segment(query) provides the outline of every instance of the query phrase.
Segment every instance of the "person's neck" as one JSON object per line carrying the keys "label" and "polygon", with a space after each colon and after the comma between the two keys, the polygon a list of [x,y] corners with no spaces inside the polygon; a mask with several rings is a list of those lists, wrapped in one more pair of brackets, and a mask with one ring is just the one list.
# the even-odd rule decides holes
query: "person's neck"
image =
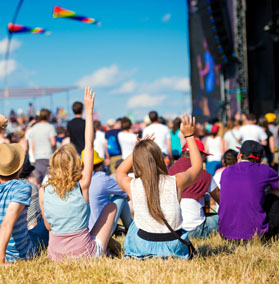
{"label": "person's neck", "polygon": [[76,113],[75,118],[82,118],[82,114],[77,114]]}
{"label": "person's neck", "polygon": [[159,124],[159,121],[155,121],[153,122],[151,123],[153,124]]}
{"label": "person's neck", "polygon": [[42,120],[38,122],[42,123],[48,123],[48,121],[46,120]]}

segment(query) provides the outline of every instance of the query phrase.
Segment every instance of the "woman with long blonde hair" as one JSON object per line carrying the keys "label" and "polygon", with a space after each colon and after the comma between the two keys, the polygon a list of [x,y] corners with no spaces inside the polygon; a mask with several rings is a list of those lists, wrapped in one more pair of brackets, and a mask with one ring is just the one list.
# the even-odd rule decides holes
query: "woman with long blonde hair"
{"label": "woman with long blonde hair", "polygon": [[94,139],[93,122],[92,116],[93,112],[95,93],[92,96],[92,89],[88,87],[85,90],[84,98],[85,116],[85,146],[83,160],[83,166],[75,147],[71,144],[63,145],[55,151],[50,160],[50,167],[48,180],[44,188],[40,188],[40,203],[46,227],[50,232],[48,251],[49,258],[53,260],[68,257],[78,257],[82,256],[89,257],[98,257],[105,252],[111,235],[111,231],[116,213],[116,206],[112,203],[106,205],[91,231],[89,231],[88,226],[90,213],[89,200],[89,188],[91,180],[93,167],[93,143]]}
{"label": "woman with long blonde hair", "polygon": [[[167,168],[164,162],[162,153],[152,137],[146,137],[137,143],[132,154],[128,156],[126,160],[122,162],[116,172],[116,178],[119,185],[128,195],[132,202],[134,211],[134,221],[130,226],[124,243],[125,255],[138,258],[177,256],[183,258],[189,258],[189,247],[185,246],[185,243],[189,243],[187,232],[182,229],[182,219],[180,207],[181,196],[183,189],[192,184],[198,176],[202,169],[202,163],[201,156],[194,139],[194,135],[195,119],[190,116],[189,121],[186,114],[183,114],[180,128],[189,146],[190,156],[192,167],[186,171],[173,176],[169,176]],[[129,177],[128,173],[132,166],[136,177],[134,178]]]}

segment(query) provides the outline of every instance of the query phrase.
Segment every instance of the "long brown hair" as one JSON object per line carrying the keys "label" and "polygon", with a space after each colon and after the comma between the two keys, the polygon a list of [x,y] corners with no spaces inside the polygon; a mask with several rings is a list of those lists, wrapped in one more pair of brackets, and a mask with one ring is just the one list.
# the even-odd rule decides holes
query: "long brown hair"
{"label": "long brown hair", "polygon": [[135,147],[133,153],[133,169],[136,178],[140,178],[143,184],[147,200],[147,204],[150,215],[157,221],[160,223],[163,223],[164,215],[161,208],[160,203],[159,183],[160,179],[160,175],[168,175],[168,171],[166,166],[164,162],[162,153],[160,149],[156,143],[150,140],[141,140]]}

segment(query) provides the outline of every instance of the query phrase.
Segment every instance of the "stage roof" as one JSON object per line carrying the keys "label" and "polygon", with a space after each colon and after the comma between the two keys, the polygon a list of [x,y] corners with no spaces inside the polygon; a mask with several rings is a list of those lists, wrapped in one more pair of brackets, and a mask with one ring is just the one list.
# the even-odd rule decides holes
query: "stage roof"
{"label": "stage roof", "polygon": [[62,92],[66,92],[75,89],[79,88],[75,86],[70,86],[72,87],[44,87],[24,88],[9,88],[0,90],[0,99],[15,98],[35,98]]}

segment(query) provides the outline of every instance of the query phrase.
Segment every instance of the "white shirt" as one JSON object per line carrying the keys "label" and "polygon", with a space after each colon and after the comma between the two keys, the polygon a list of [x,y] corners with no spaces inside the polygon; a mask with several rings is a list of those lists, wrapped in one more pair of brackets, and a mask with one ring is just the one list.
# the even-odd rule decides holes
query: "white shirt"
{"label": "white shirt", "polygon": [[154,140],[160,148],[161,150],[164,154],[168,154],[167,140],[170,139],[170,133],[168,127],[162,124],[158,123],[153,123],[144,129],[143,132],[142,137],[144,137],[146,135],[150,135],[154,133],[155,137],[155,140]]}
{"label": "white shirt", "polygon": [[[203,211],[204,203],[204,199],[203,197],[199,203],[196,199],[188,198],[182,198],[181,201],[180,206],[182,211],[182,215],[183,221],[182,228],[186,230],[186,231],[190,231],[194,230],[200,225],[204,222],[205,218],[204,209]],[[217,185],[213,178],[211,178],[211,181],[209,186],[207,190],[210,194],[210,192],[214,191],[217,186]]]}
{"label": "white shirt", "polygon": [[260,126],[253,124],[248,124],[241,127],[240,127],[239,131],[236,136],[237,136],[237,139],[241,139],[241,141],[242,143],[247,140],[253,140],[259,142],[263,141],[267,139],[267,136],[265,132]]}
{"label": "white shirt", "polygon": [[136,134],[124,131],[118,133],[118,139],[121,149],[122,155],[122,159],[126,159],[132,152],[134,148],[136,141],[137,141]]}
{"label": "white shirt", "polygon": [[94,150],[99,154],[100,158],[104,158],[105,156],[105,141],[106,143],[105,137],[105,133],[99,130],[97,130],[95,134],[94,145]]}

